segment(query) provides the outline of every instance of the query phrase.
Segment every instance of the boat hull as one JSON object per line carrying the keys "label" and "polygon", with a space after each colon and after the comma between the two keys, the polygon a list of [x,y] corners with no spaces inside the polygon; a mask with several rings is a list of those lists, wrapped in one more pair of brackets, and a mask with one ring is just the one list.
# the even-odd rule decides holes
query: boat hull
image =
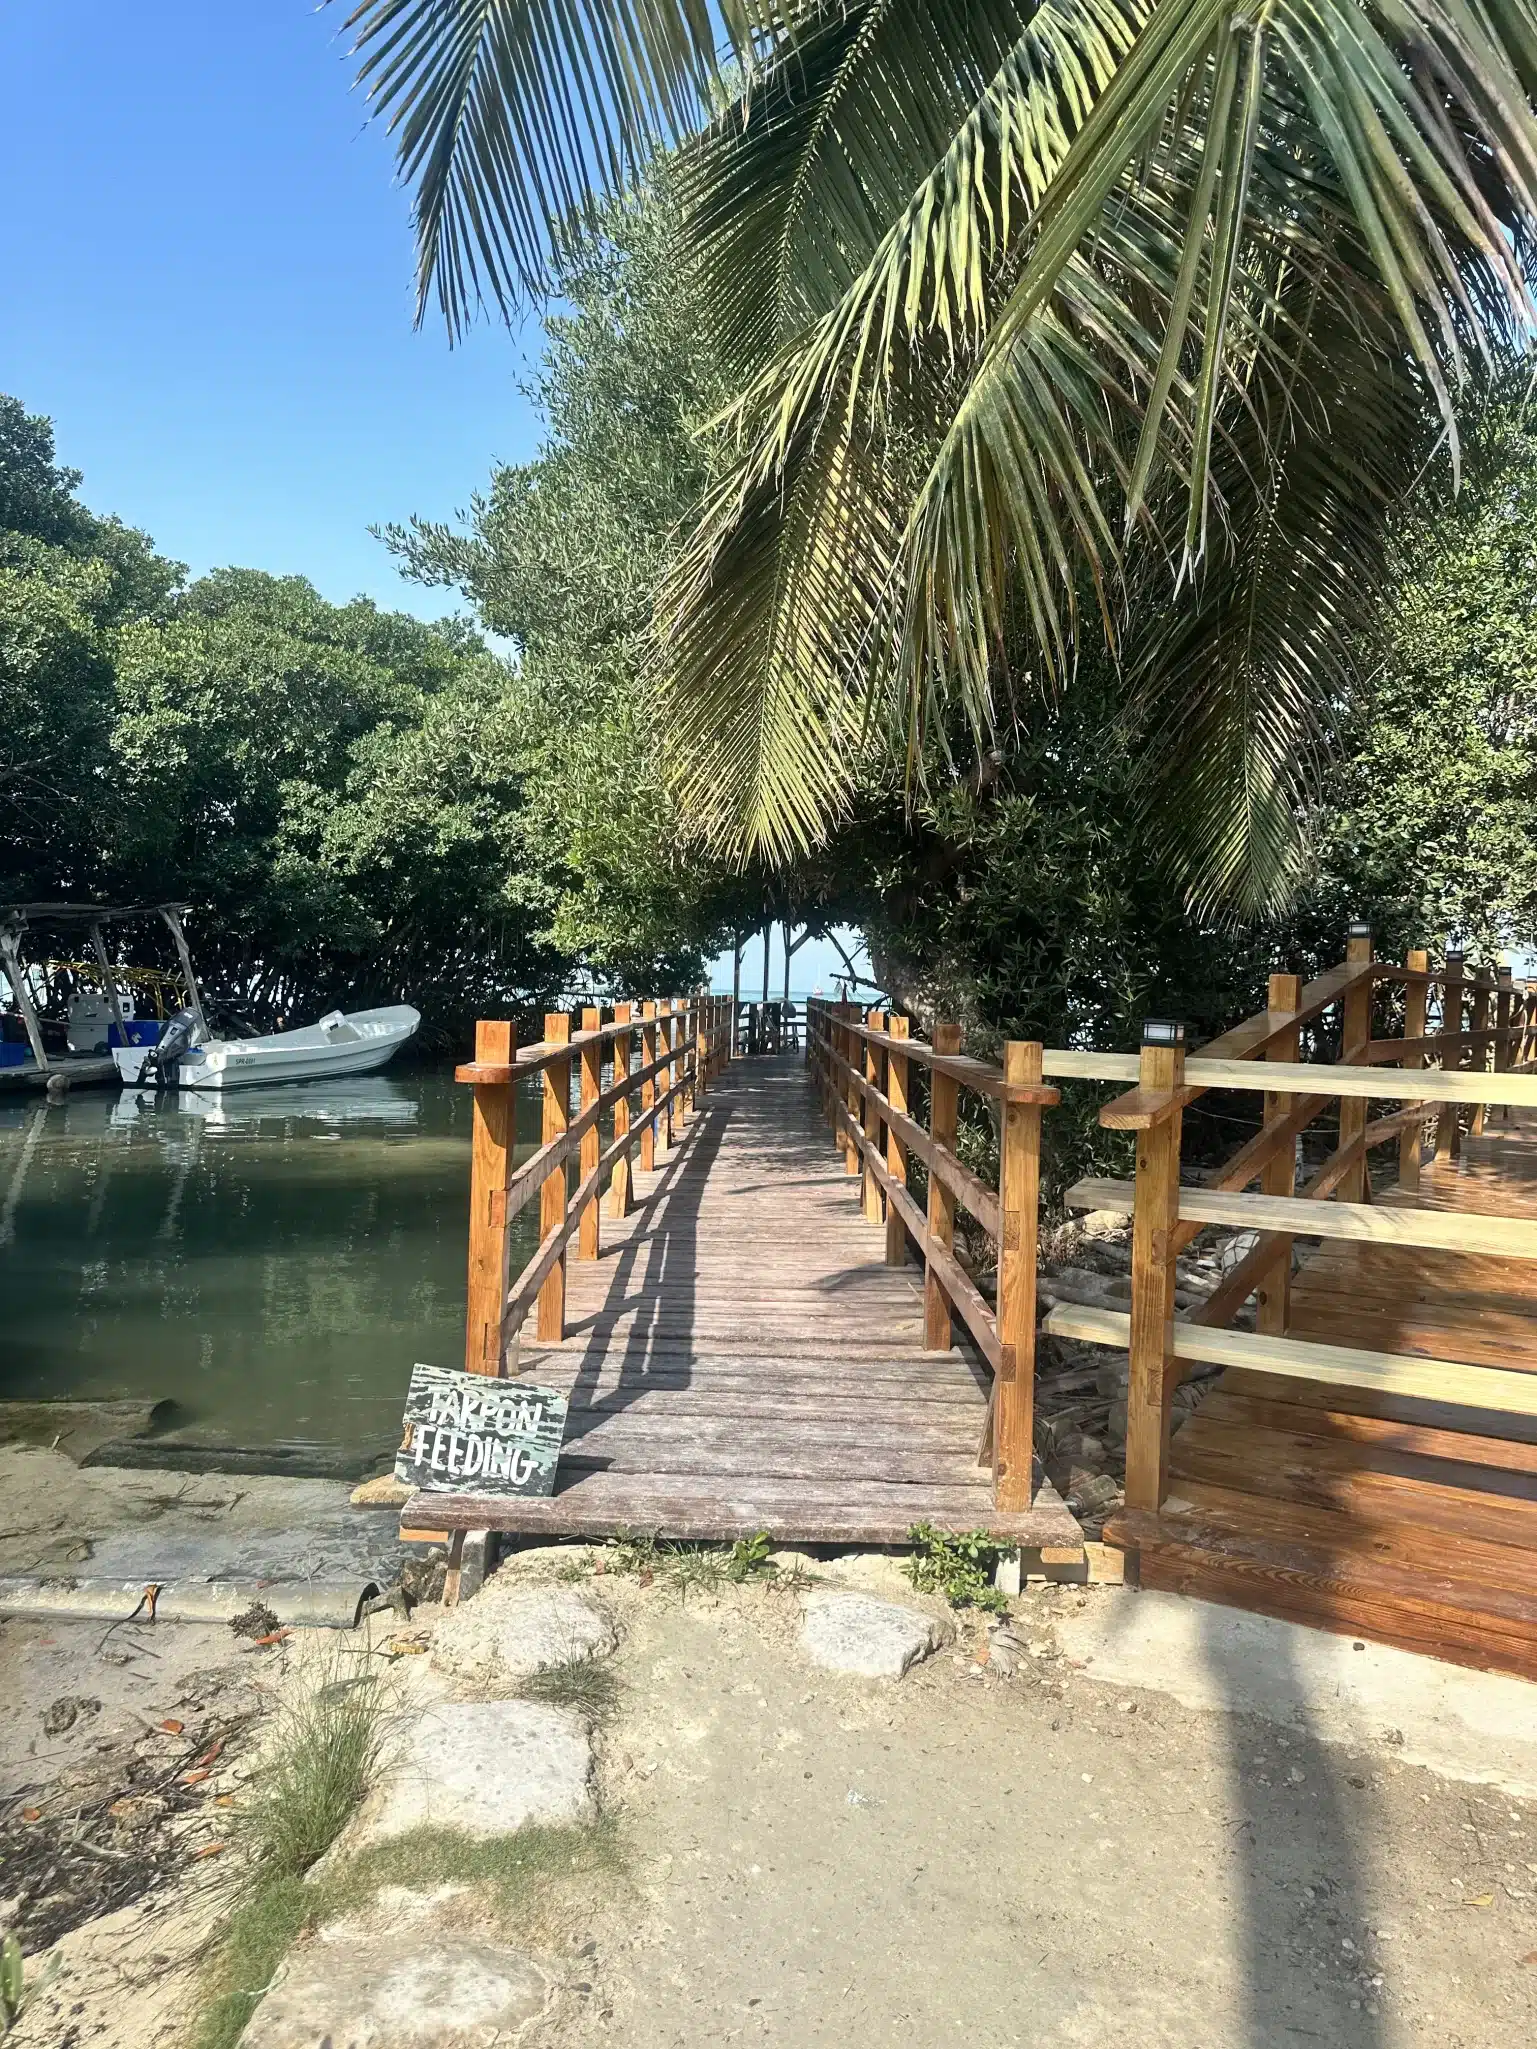
{"label": "boat hull", "polygon": [[[421,1016],[412,1006],[404,1005],[357,1013],[293,1031],[247,1040],[213,1041],[193,1048],[178,1061],[174,1085],[180,1089],[217,1090],[365,1074],[383,1067],[416,1032]],[[112,1054],[126,1086],[138,1085],[151,1047],[116,1047]]]}

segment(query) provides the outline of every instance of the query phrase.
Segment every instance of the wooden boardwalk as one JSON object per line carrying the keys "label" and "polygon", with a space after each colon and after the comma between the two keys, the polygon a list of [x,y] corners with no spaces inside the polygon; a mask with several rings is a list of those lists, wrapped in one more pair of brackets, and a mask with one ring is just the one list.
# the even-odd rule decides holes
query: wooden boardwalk
{"label": "wooden boardwalk", "polygon": [[[623,1221],[603,1214],[601,1257],[568,1259],[564,1341],[522,1344],[516,1377],[567,1391],[572,1409],[554,1498],[498,1503],[498,1529],[586,1537],[641,1530],[677,1537],[728,1539],[763,1530],[781,1541],[898,1543],[922,1520],[953,1530],[987,1529],[1023,1545],[1081,1553],[1082,1529],[1041,1475],[1028,1512],[997,1511],[990,1467],[979,1463],[990,1375],[970,1351],[924,1352],[922,1271],[884,1264],[885,1232],[862,1216],[859,1179],[847,1175],[797,1055],[733,1061],[704,1094],[676,1149],[651,1172],[634,1172],[634,1208]],[[484,1527],[486,1501],[437,1494],[413,1497],[402,1517],[407,1530]]]}
{"label": "wooden boardwalk", "polygon": [[[1142,1584],[1200,1595],[1480,1666],[1537,1678],[1537,1417],[1457,1406],[1231,1368],[1172,1442],[1168,1494],[1159,1513],[1124,1513],[1107,1532],[1139,1546]],[[1327,1241],[1307,1255],[1292,1284],[1288,1337],[1373,1351],[1537,1373],[1537,1262],[1423,1248]],[[1425,1163],[1417,1196],[1387,1191],[1383,1204],[1537,1219],[1537,1126],[1529,1113],[1490,1112],[1487,1136],[1463,1138],[1461,1158]]]}

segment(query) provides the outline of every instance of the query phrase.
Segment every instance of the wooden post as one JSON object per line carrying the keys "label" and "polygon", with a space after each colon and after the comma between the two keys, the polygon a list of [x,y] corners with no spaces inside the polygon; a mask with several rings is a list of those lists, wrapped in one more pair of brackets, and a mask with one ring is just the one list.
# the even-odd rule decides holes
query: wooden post
{"label": "wooden post", "polygon": [[[830,1061],[828,1072],[828,1116],[833,1129],[835,1145],[840,1152],[845,1151],[849,1143],[838,1114],[838,1108],[844,1099],[845,1087],[843,1077],[836,1066]],[[844,1026],[845,1003],[840,999],[829,1011],[830,1043],[833,1055],[839,1059],[846,1058],[849,1050],[847,1033]]]}
{"label": "wooden post", "polygon": [[[1157,1512],[1165,1491],[1169,1438],[1169,1408],[1176,1365],[1171,1356],[1175,1289],[1175,1236],[1178,1219],[1182,1111],[1176,1107],[1138,1135],[1134,1205],[1125,1498],[1127,1507]],[[1150,1020],[1145,1026],[1139,1069],[1139,1088],[1157,1093],[1182,1087],[1185,1060],[1182,1025]]]}
{"label": "wooden post", "polygon": [[0,954],[17,1008],[23,1018],[35,1064],[40,1072],[49,1073],[50,1066],[29,986],[26,979],[14,930],[0,928]]}
{"label": "wooden post", "polygon": [[[596,1041],[582,1047],[580,1059],[580,1108],[584,1113],[597,1101],[601,1091],[602,1042]],[[578,1226],[578,1259],[594,1260],[600,1257],[601,1246],[600,1201],[596,1192],[581,1211]],[[579,1178],[583,1184],[598,1166],[601,1150],[601,1136],[596,1117],[591,1127],[582,1134],[579,1152]],[[582,1014],[582,1033],[596,1033],[601,1029],[602,1013],[600,1009],[586,1007]]]}
{"label": "wooden post", "polygon": [[[1291,1281],[1292,1241],[1288,1236],[1278,1248],[1276,1260],[1263,1277],[1257,1297],[1257,1329],[1265,1334],[1284,1335],[1288,1323]],[[1267,1161],[1261,1171],[1261,1192],[1268,1195],[1292,1196],[1295,1192],[1295,1143]],[[1301,1007],[1301,978],[1293,974],[1275,974],[1269,977],[1267,1008],[1273,1012],[1294,1012]],[[1267,1049],[1268,1061],[1296,1064],[1300,1054],[1300,1031],[1296,1027]],[[1264,1121],[1268,1127],[1290,1115],[1296,1104],[1292,1095],[1267,1092],[1264,1101]]]}
{"label": "wooden post", "polygon": [[[1423,1123],[1417,1123],[1401,1131],[1399,1141],[1399,1186],[1406,1191],[1417,1191],[1420,1185],[1421,1155],[1423,1139]],[[1428,983],[1422,979],[1406,984],[1404,1034],[1408,1038],[1424,1037],[1426,1033],[1428,1005]],[[1428,973],[1429,959],[1427,951],[1415,949],[1406,954],[1406,966],[1411,972],[1421,975]],[[1406,1054],[1404,1065],[1409,1068],[1424,1068],[1428,1063],[1428,1056],[1422,1050]]]}
{"label": "wooden post", "polygon": [[[1343,1002],[1342,1038],[1340,1056],[1342,1063],[1360,1063],[1371,1036],[1372,982],[1365,976],[1346,992]],[[1338,1141],[1342,1148],[1364,1134],[1369,1105],[1365,1099],[1353,1098],[1340,1101]],[[1363,1150],[1361,1158],[1347,1170],[1339,1186],[1339,1201],[1361,1203],[1370,1199],[1367,1159]],[[1349,929],[1346,958],[1350,964],[1370,963],[1373,955],[1369,926],[1358,920]]]}
{"label": "wooden post", "polygon": [[[864,1047],[857,1033],[860,1013],[852,1002],[844,1005],[846,1017],[846,1057],[850,1070],[862,1068]],[[862,1129],[862,1099],[851,1071],[844,1079],[842,1089],[845,1105],[852,1127]],[[851,1177],[862,1173],[862,1160],[859,1148],[851,1136],[846,1139],[845,1156],[845,1174]]]}
{"label": "wooden post", "polygon": [[[515,1148],[515,1083],[476,1083],[473,1089],[470,1211],[465,1371],[496,1375],[502,1372],[502,1330],[509,1280],[506,1197]],[[511,1064],[516,1042],[511,1021],[480,1021],[476,1025],[475,1062]]]}
{"label": "wooden post", "polygon": [[[1497,988],[1495,1000],[1495,1026],[1497,1034],[1494,1044],[1494,1072],[1506,1072],[1511,1067],[1512,1029],[1515,1001],[1512,967],[1502,964],[1497,969]],[[1502,1122],[1510,1122],[1510,1107],[1501,1106],[1500,1116]]]}
{"label": "wooden post", "polygon": [[[1487,969],[1481,969],[1475,987],[1471,1017],[1471,1029],[1474,1035],[1488,1031],[1491,1008],[1491,992],[1487,984]],[[1489,1058],[1489,1047],[1487,1041],[1480,1041],[1470,1052],[1464,1064],[1481,1072],[1487,1069]],[[1485,1127],[1487,1105],[1479,1103],[1474,1110],[1469,1135],[1481,1136]]]}
{"label": "wooden post", "polygon": [[[1459,1035],[1462,1029],[1464,959],[1461,953],[1449,951],[1446,956],[1443,980],[1442,1035]],[[1443,1104],[1438,1117],[1435,1144],[1435,1157],[1438,1161],[1457,1157],[1460,1153],[1459,1107],[1454,1104]],[[1444,1072],[1459,1064],[1459,1057],[1443,1051],[1441,1065]]]}
{"label": "wooden post", "polygon": [[[640,1164],[642,1171],[652,1172],[655,1166],[656,1126],[654,1107],[657,1095],[657,1077],[649,1075],[641,1084],[641,1108],[643,1120],[640,1143]],[[643,1002],[642,1057],[642,1070],[652,1068],[659,1057],[658,1030],[658,1003],[652,1000]]]}
{"label": "wooden post", "polygon": [[[936,1147],[954,1152],[958,1121],[958,1083],[936,1068],[930,1071],[930,1135]],[[925,1286],[925,1351],[948,1351],[953,1345],[951,1306],[932,1264],[926,1263]],[[929,1176],[927,1224],[930,1239],[947,1250],[953,1246],[955,1198],[931,1169]],[[931,1044],[936,1054],[959,1053],[962,1040],[960,1025],[935,1022]]]}
{"label": "wooden post", "polygon": [[673,1095],[679,1076],[678,1048],[680,1035],[677,1017],[678,999],[669,997],[663,1003],[663,1048],[668,1060],[661,1079],[668,1100],[663,1121],[663,1137],[666,1148],[671,1152],[683,1125],[679,1099]]}
{"label": "wooden post", "polygon": [[[880,1188],[872,1168],[866,1160],[863,1169],[862,1205],[866,1220],[879,1226],[883,1221],[883,1202]],[[878,1154],[884,1150],[884,1126],[876,1108],[863,1099],[861,1125],[867,1139]],[[873,1088],[880,1088],[882,1076],[881,1050],[865,1042],[864,1074],[867,1084]],[[885,1014],[871,1009],[865,1013],[866,1027],[875,1031],[885,1031]]]}
{"label": "wooden post", "polygon": [[178,907],[162,906],[161,915],[170,930],[188,995],[188,1003],[196,1022],[200,1039],[208,1039],[210,1033],[182,924]]}
{"label": "wooden post", "polygon": [[[612,1217],[622,1218],[628,1215],[631,1204],[632,1175],[628,1152],[621,1152],[616,1159],[610,1182],[609,1212]],[[615,1085],[630,1074],[634,1032],[627,1031],[613,1041],[613,1068]],[[631,1128],[631,1098],[626,1093],[617,1099],[614,1108],[614,1136],[616,1140],[627,1135]],[[630,1025],[634,1008],[629,1002],[615,1005],[615,1024]]]}
{"label": "wooden post", "polygon": [[[570,1055],[545,1067],[543,1078],[542,1140],[546,1143],[563,1135],[569,1129]],[[565,1249],[540,1288],[537,1307],[537,1336],[541,1342],[560,1342],[564,1339]],[[562,1160],[540,1185],[540,1233],[542,1241],[567,1221],[566,1162]],[[544,1041],[559,1044],[570,1040],[570,1015],[558,1013],[544,1015]]]}
{"label": "wooden post", "polygon": [[[1001,1360],[995,1396],[992,1434],[996,1507],[1004,1511],[1027,1511],[1033,1498],[1033,1442],[1041,1119],[1040,1105],[1005,1102],[1002,1109],[1000,1180],[1001,1239],[998,1260],[997,1323]],[[1040,1084],[1043,1074],[1043,1048],[1038,1042],[1007,1041],[1004,1050],[1005,1083]]]}
{"label": "wooden post", "polygon": [[[907,1056],[893,1053],[888,1056],[888,1096],[893,1108],[905,1115],[911,1115],[908,1089],[909,1063]],[[906,1262],[906,1227],[895,1203],[888,1205],[885,1260],[888,1265],[901,1266]],[[892,1128],[887,1126],[887,1166],[894,1182],[905,1187],[907,1178],[907,1148]],[[889,1018],[888,1029],[893,1037],[905,1039],[909,1036],[909,1022],[906,1016],[894,1016]]]}

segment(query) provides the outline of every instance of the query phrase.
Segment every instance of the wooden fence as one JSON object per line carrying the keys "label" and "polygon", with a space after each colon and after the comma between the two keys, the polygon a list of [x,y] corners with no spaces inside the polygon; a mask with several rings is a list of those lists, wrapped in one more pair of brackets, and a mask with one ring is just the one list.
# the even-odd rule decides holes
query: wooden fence
{"label": "wooden fence", "polygon": [[[1456,1157],[1465,1120],[1479,1132],[1491,1107],[1536,1107],[1537,991],[1514,983],[1509,970],[1471,972],[1456,954],[1436,969],[1417,951],[1402,966],[1374,960],[1369,932],[1353,926],[1345,962],[1305,986],[1293,975],[1271,977],[1267,1007],[1188,1058],[1179,1024],[1150,1021],[1138,1056],[1008,1043],[1002,1067],[962,1056],[960,1027],[936,1023],[930,1044],[912,1038],[908,1019],[814,1000],[808,1007],[808,1059],[850,1176],[861,1176],[864,1214],[887,1229],[886,1260],[901,1264],[911,1242],[925,1265],[925,1344],[948,1350],[958,1318],[995,1374],[989,1441],[999,1508],[1028,1505],[1031,1481],[1041,1118],[1064,1078],[1135,1085],[1100,1111],[1101,1125],[1137,1134],[1135,1180],[1084,1180],[1067,1193],[1070,1208],[1118,1211],[1133,1218],[1130,1312],[1059,1303],[1042,1327],[1052,1333],[1128,1350],[1127,1507],[1155,1510],[1164,1500],[1174,1390],[1189,1363],[1217,1363],[1528,1414],[1537,1413],[1537,1375],[1287,1339],[1292,1244],[1299,1238],[1345,1238],[1537,1259],[1537,1222],[1371,1202],[1368,1154],[1396,1145],[1398,1187],[1408,1197],[1418,1189],[1427,1126],[1439,1158]],[[1196,1188],[1181,1185],[1182,1109],[1213,1088],[1263,1093],[1262,1128]],[[1254,1244],[1195,1314],[1175,1322],[1175,1258],[1211,1223],[1255,1231]],[[958,1089],[968,1086],[998,1104],[1000,1170],[995,1190],[956,1155]],[[990,1303],[953,1253],[956,1203],[968,1211],[997,1249],[996,1303]],[[1338,1106],[1338,1142],[1300,1190],[1295,1184],[1297,1139],[1332,1103]],[[1304,1036],[1318,1033],[1337,1012],[1338,1060],[1302,1063]],[[908,1085],[914,1064],[929,1071],[927,1128],[912,1117]],[[929,1170],[926,1214],[907,1190],[909,1156]],[[1391,1002],[1402,1022],[1393,1036],[1373,1037],[1374,1012]],[[1256,1331],[1232,1330],[1237,1312],[1257,1293]],[[1396,1100],[1398,1111],[1369,1119],[1372,1099]]]}
{"label": "wooden fence", "polygon": [[[631,1159],[638,1149],[640,1170],[652,1170],[659,1150],[670,1147],[729,1055],[730,999],[700,995],[614,1006],[609,1022],[598,1008],[545,1015],[541,1041],[518,1050],[511,1022],[479,1021],[474,1061],[456,1068],[456,1079],[474,1088],[466,1346],[467,1371],[503,1374],[528,1313],[537,1306],[537,1336],[556,1343],[565,1336],[565,1261],[573,1236],[578,1259],[598,1258],[605,1186],[611,1215],[626,1216],[631,1202]],[[517,1163],[515,1097],[519,1082],[536,1073],[544,1078],[541,1144],[527,1159]],[[514,1278],[510,1261],[514,1219],[537,1194],[541,1211],[538,1248]],[[612,1112],[612,1138],[603,1145],[600,1120]],[[574,1161],[578,1180],[573,1192],[567,1176]]]}
{"label": "wooden fence", "polygon": [[[1029,1508],[1032,1493],[1034,1367],[1041,1113],[1059,1094],[1042,1083],[1042,1047],[1030,1042],[1010,1042],[1002,1068],[961,1055],[959,1026],[936,1024],[932,1044],[911,1038],[908,1019],[814,999],[808,1006],[808,1060],[850,1175],[863,1175],[863,1210],[872,1223],[885,1223],[887,1262],[902,1265],[909,1237],[925,1262],[925,1348],[948,1351],[953,1342],[953,1318],[963,1322],[995,1376],[982,1457],[991,1459],[997,1505],[1002,1509]],[[1000,1105],[1000,1177],[996,1191],[970,1170],[955,1152],[960,1088],[980,1092]],[[968,1211],[997,1247],[997,1307],[989,1304],[953,1252],[956,1204]],[[926,1130],[912,1116],[909,1089],[914,1065],[928,1072],[929,1119]],[[920,1159],[928,1174],[928,1211],[921,1211],[906,1186],[909,1156]]]}

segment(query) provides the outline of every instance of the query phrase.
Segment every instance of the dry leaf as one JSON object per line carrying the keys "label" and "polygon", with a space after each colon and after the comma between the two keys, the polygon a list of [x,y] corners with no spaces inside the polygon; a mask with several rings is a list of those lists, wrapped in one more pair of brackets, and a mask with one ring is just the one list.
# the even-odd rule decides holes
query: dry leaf
{"label": "dry leaf", "polygon": [[225,1847],[224,1842],[216,1842],[204,1846],[193,1853],[193,1862],[221,1854]]}
{"label": "dry leaf", "polygon": [[196,1761],[199,1766],[211,1765],[220,1754],[224,1746],[225,1740],[221,1735],[210,1746]]}
{"label": "dry leaf", "polygon": [[1471,1907],[1488,1908],[1494,1903],[1494,1893],[1487,1893],[1471,1898],[1468,1903]]}
{"label": "dry leaf", "polygon": [[235,1795],[228,1793],[215,1796],[213,1804],[220,1807],[232,1807],[235,1803]]}
{"label": "dry leaf", "polygon": [[29,1807],[22,1810],[22,1819],[28,1823],[34,1823],[41,1819],[41,1810],[35,1807]]}
{"label": "dry leaf", "polygon": [[175,1719],[165,1719],[160,1722],[159,1727],[163,1732],[173,1735],[181,1735],[185,1729],[182,1721]]}
{"label": "dry leaf", "polygon": [[255,1644],[262,1647],[275,1645],[285,1640],[292,1632],[287,1628],[282,1628],[254,1639]]}
{"label": "dry leaf", "polygon": [[207,1769],[196,1769],[182,1775],[182,1783],[189,1786],[196,1785],[206,1780],[211,1776]]}

